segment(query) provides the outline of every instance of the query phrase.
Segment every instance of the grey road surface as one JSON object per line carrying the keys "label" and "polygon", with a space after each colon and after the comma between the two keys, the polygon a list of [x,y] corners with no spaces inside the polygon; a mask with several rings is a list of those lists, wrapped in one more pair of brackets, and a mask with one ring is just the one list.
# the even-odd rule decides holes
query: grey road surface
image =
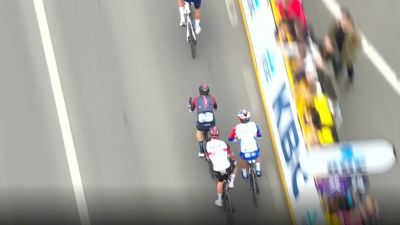
{"label": "grey road surface", "polygon": [[38,28],[33,9],[33,3],[26,1],[1,1],[0,14],[0,101],[1,105],[0,114],[0,224],[75,224],[79,223],[75,200],[59,126],[54,101],[52,94]]}
{"label": "grey road surface", "polygon": [[[376,138],[385,138],[393,142],[397,151],[400,147],[400,119],[399,115],[400,107],[400,97],[381,75],[372,63],[365,55],[361,54],[355,66],[355,82],[353,87],[349,87],[346,83],[346,76],[339,82],[340,100],[344,122],[339,134],[341,140],[346,141]],[[397,15],[400,10],[400,2],[395,0],[374,1],[370,0],[356,0],[348,1],[342,0],[338,2],[349,8],[358,26],[385,59],[398,76],[400,72],[399,63],[400,59],[398,41],[400,36],[399,23]],[[398,179],[400,175],[400,166],[398,162],[391,171],[385,174],[370,176],[371,188],[373,193],[378,199],[380,207],[381,224],[398,224],[400,217],[397,210],[400,206],[400,183]],[[314,26],[318,36],[325,34],[333,18],[323,4],[319,1],[304,1],[307,15]]]}
{"label": "grey road surface", "polygon": [[[186,108],[188,97],[196,95],[198,85],[203,82],[209,83],[212,94],[216,95],[220,108],[217,114],[217,123],[225,137],[230,129],[237,121],[235,114],[242,106],[252,110],[254,120],[258,121],[264,135],[261,142],[263,161],[262,168],[264,173],[261,179],[260,207],[256,209],[253,205],[248,185],[238,175],[232,196],[237,212],[234,217],[235,224],[289,224],[290,220],[277,170],[263,109],[253,71],[244,30],[237,4],[235,10],[238,21],[235,27],[231,24],[224,1],[208,1],[203,3],[202,30],[196,60],[191,59],[184,30],[178,26],[178,10],[175,1],[148,0],[144,1],[91,1],[45,1],[45,7],[69,115],[90,216],[93,224],[225,224],[224,212],[213,204],[216,197],[215,182],[208,176],[206,161],[198,159],[195,137],[195,115],[188,112]],[[238,153],[237,145],[232,145]]]}

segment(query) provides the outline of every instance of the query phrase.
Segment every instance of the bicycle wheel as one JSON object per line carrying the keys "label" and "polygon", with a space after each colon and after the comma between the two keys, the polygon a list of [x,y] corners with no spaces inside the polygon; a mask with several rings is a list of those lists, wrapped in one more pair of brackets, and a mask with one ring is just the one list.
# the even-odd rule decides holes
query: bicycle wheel
{"label": "bicycle wheel", "polygon": [[190,45],[192,57],[194,60],[195,56],[195,49],[196,41],[193,35],[193,27],[191,23],[188,27],[189,31],[189,39],[188,41]]}
{"label": "bicycle wheel", "polygon": [[[211,178],[213,179],[215,178],[215,174],[213,169],[213,165],[210,159],[207,156],[203,158],[206,160],[206,161],[208,165],[209,173]],[[204,138],[203,143],[204,149],[204,153],[207,154],[206,147],[206,145],[208,141],[208,131],[204,131]]]}
{"label": "bicycle wheel", "polygon": [[230,196],[228,191],[225,191],[224,198],[224,208],[226,212],[227,220],[228,224],[233,224],[233,214],[235,211],[235,209],[233,207]]}
{"label": "bicycle wheel", "polygon": [[253,199],[255,207],[258,207],[257,196],[257,192],[256,194],[257,190],[256,192],[257,186],[255,185],[259,185],[256,182],[256,178],[255,174],[254,169],[251,169],[250,176],[250,188],[252,192]]}
{"label": "bicycle wheel", "polygon": [[210,159],[209,161],[208,159],[207,164],[208,162],[209,171],[211,178],[214,179],[215,178],[215,174],[213,169],[213,165]]}
{"label": "bicycle wheel", "polygon": [[258,194],[260,193],[259,186],[257,180],[257,176],[254,177],[254,182],[257,195]]}

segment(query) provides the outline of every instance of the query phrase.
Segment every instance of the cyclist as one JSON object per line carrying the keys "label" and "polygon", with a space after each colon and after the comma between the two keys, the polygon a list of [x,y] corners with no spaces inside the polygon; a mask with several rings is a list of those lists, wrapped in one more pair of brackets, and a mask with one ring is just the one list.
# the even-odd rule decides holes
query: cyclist
{"label": "cyclist", "polygon": [[240,144],[240,155],[241,159],[240,161],[240,165],[242,169],[242,177],[247,179],[248,173],[248,165],[247,161],[256,159],[256,174],[259,178],[261,176],[260,155],[260,150],[258,145],[256,139],[261,137],[261,133],[256,122],[250,121],[251,113],[245,109],[241,109],[237,114],[238,117],[241,123],[236,125],[232,130],[228,138],[229,141],[233,141],[239,138]]}
{"label": "cyclist", "polygon": [[229,176],[229,181],[228,188],[234,188],[234,180],[237,169],[235,165],[236,165],[235,156],[234,152],[233,152],[225,141],[218,139],[219,131],[217,127],[212,127],[209,132],[210,140],[206,146],[207,154],[213,165],[213,169],[215,173],[218,180],[217,183],[217,199],[215,202],[216,205],[220,207],[222,206],[222,200],[223,184],[225,178],[226,180]]}
{"label": "cyclist", "polygon": [[178,6],[180,14],[180,26],[185,26],[184,9],[184,3],[185,1],[189,3],[194,3],[195,9],[195,30],[196,34],[199,34],[201,30],[200,24],[201,16],[201,0],[178,0]]}
{"label": "cyclist", "polygon": [[189,104],[188,106],[190,111],[193,112],[195,109],[197,112],[197,125],[196,123],[197,130],[196,137],[198,142],[199,148],[199,157],[202,158],[206,155],[204,155],[205,146],[203,146],[204,132],[208,132],[209,129],[215,126],[214,109],[217,110],[217,104],[215,96],[208,95],[210,90],[208,84],[201,84],[199,87],[199,96],[196,96],[192,101],[192,98],[189,99]]}

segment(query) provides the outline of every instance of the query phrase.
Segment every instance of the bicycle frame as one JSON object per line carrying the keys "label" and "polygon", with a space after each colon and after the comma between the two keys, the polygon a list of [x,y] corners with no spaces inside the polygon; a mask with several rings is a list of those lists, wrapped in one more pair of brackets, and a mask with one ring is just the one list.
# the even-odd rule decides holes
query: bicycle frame
{"label": "bicycle frame", "polygon": [[194,29],[192,19],[191,7],[190,6],[191,3],[185,2],[184,11],[186,21],[187,41],[188,42],[189,42],[190,32],[195,42],[197,41],[197,38]]}
{"label": "bicycle frame", "polygon": [[258,202],[256,196],[260,192],[259,190],[259,186],[258,186],[256,173],[255,164],[256,160],[254,159],[252,160],[248,160],[249,168],[250,186],[250,190],[251,190],[253,194],[253,198],[255,206],[258,207]]}
{"label": "bicycle frame", "polygon": [[224,210],[228,212],[228,214],[231,213],[235,213],[235,210],[233,206],[232,201],[229,194],[229,188],[228,184],[230,181],[229,175],[225,180],[224,178],[223,189],[223,198],[224,204],[223,202],[224,208]]}
{"label": "bicycle frame", "polygon": [[248,160],[249,170],[249,174],[253,173],[256,174],[255,164],[256,160],[254,159],[252,160]]}

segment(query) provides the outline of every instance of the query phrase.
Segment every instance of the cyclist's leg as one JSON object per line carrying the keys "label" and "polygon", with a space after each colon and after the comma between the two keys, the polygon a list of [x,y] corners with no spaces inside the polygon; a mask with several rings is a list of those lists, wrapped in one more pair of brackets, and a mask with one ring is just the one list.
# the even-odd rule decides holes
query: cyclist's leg
{"label": "cyclist's leg", "polygon": [[184,10],[184,0],[177,0],[178,4],[178,7],[180,15],[180,26],[184,26],[185,25]]}
{"label": "cyclist's leg", "polygon": [[204,131],[202,131],[198,128],[197,127],[196,136],[198,142],[199,148],[199,157],[204,157],[204,152],[206,151],[204,151],[206,146],[203,146],[204,135]]}
{"label": "cyclist's leg", "polygon": [[200,24],[201,16],[201,0],[194,0],[195,12],[195,29],[197,34],[199,34],[201,30]]}
{"label": "cyclist's leg", "polygon": [[222,201],[223,185],[224,179],[223,175],[219,172],[215,172],[217,179],[217,200],[215,202],[216,205],[220,207],[222,206]]}
{"label": "cyclist's leg", "polygon": [[245,158],[243,153],[241,151],[240,153],[240,166],[242,169],[242,176],[243,178],[247,178],[248,174],[248,164],[246,159]]}
{"label": "cyclist's leg", "polygon": [[234,181],[237,171],[237,166],[233,163],[235,163],[232,159],[231,162],[230,173],[229,177],[230,176],[229,188],[234,188]]}
{"label": "cyclist's leg", "polygon": [[257,156],[255,165],[256,167],[256,174],[259,178],[262,174],[261,169],[261,159],[260,152],[262,151],[258,150],[257,151]]}

